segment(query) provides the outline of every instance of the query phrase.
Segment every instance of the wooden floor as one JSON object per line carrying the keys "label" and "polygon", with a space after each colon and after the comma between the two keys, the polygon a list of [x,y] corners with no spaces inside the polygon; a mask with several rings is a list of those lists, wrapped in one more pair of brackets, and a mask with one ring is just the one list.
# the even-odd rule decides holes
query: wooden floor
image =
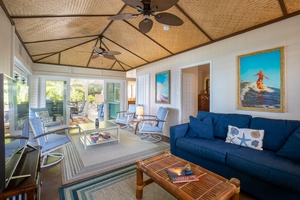
{"label": "wooden floor", "polygon": [[[45,168],[44,167],[41,171],[42,179],[42,185],[41,200],[59,200],[59,187],[61,187],[61,163],[56,164],[56,165]],[[254,200],[254,198],[252,198],[249,196],[245,194],[241,193],[240,198],[240,200]],[[163,137],[163,141],[168,142],[169,142],[169,138],[167,137]]]}

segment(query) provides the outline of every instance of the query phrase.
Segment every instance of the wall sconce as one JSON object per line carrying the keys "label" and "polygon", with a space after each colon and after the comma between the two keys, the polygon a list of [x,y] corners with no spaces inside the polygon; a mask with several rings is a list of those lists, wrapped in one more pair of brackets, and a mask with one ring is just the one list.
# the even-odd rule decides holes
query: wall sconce
{"label": "wall sconce", "polygon": [[166,24],[164,24],[163,27],[164,30],[167,31],[170,29],[170,25]]}
{"label": "wall sconce", "polygon": [[142,116],[140,116],[144,114],[143,107],[144,106],[137,106],[136,109],[136,114],[138,115],[137,118],[137,119],[141,120],[142,119],[144,118]]}

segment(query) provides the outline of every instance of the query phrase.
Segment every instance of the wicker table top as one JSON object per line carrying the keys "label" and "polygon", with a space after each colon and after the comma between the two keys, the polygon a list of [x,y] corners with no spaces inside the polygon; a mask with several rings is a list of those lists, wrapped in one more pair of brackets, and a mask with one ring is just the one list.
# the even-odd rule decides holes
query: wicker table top
{"label": "wicker table top", "polygon": [[[180,158],[173,155],[167,150],[165,153],[154,157],[147,160],[137,162],[137,199],[138,197],[138,190],[140,190],[139,185],[140,184],[138,175],[139,171],[149,176],[151,180],[148,184],[153,181],[168,191],[172,194],[179,199],[231,199],[238,199],[239,191],[239,180],[234,178],[229,181],[229,180],[199,166]],[[193,172],[200,180],[195,182],[177,183],[172,183],[166,171],[166,168],[173,167],[183,167],[189,163]]]}

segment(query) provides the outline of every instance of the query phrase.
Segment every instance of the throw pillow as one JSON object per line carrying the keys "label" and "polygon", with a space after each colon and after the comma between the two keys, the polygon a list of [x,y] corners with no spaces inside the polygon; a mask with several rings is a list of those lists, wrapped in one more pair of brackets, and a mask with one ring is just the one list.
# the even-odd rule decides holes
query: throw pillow
{"label": "throw pillow", "polygon": [[186,132],[187,137],[196,138],[202,138],[214,140],[213,131],[213,127],[212,118],[208,117],[201,120],[199,120],[196,118],[192,116],[190,116],[190,120],[189,127],[187,133]]}
{"label": "throw pillow", "polygon": [[239,128],[234,126],[229,125],[228,128],[228,130],[226,140],[225,142],[247,147],[259,150],[263,150],[262,145],[263,147],[263,144],[264,130],[259,130],[243,128]]}
{"label": "throw pillow", "polygon": [[42,122],[52,122],[53,121],[51,116],[50,118],[48,111],[38,111],[40,112],[35,112],[36,117],[39,117],[40,118]]}
{"label": "throw pillow", "polygon": [[151,127],[152,125],[153,127],[158,125],[158,121],[152,121],[151,123]]}
{"label": "throw pillow", "polygon": [[300,127],[299,127],[291,134],[283,146],[276,154],[280,156],[284,157],[297,162],[300,162]]}

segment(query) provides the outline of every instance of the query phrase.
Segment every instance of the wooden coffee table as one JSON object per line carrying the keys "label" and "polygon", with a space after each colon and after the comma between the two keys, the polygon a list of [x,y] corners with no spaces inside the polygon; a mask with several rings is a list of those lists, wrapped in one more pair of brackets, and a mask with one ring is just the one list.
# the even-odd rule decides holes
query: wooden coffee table
{"label": "wooden coffee table", "polygon": [[[240,183],[239,179],[233,178],[228,180],[212,172],[192,163],[180,158],[173,155],[167,150],[165,153],[143,161],[139,160],[136,164],[137,185],[136,188],[136,199],[143,199],[143,188],[150,183],[155,182],[174,196],[179,199],[189,200],[192,199],[215,199],[219,200],[228,199],[237,200],[239,199]],[[179,183],[172,183],[166,171],[166,168],[173,167],[183,167],[189,163],[193,172],[200,180],[195,182]],[[143,180],[143,174],[145,174],[150,178],[144,181]]]}

